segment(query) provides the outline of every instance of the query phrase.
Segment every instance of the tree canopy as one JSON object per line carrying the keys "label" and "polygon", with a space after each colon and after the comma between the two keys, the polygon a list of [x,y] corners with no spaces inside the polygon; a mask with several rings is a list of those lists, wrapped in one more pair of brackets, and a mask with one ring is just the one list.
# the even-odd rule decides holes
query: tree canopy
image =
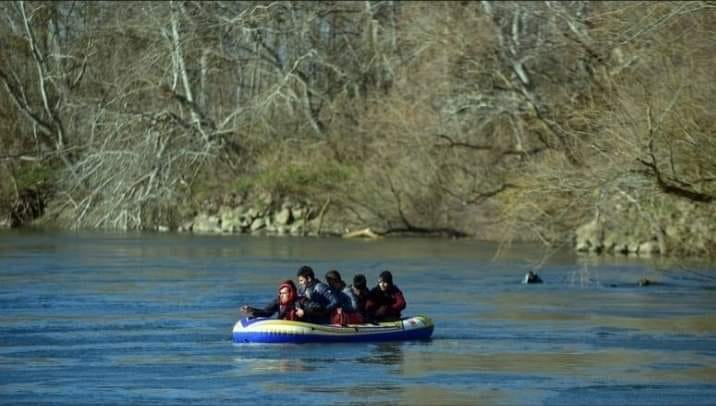
{"label": "tree canopy", "polygon": [[662,231],[676,207],[688,205],[688,212],[713,213],[716,196],[716,113],[712,107],[715,96],[716,4],[709,1],[663,2],[430,2],[363,1],[277,2],[1,2],[0,6],[0,206],[7,212],[20,212],[17,205],[32,196],[69,227],[141,229],[184,216],[207,200],[229,193],[251,196],[264,193],[321,204],[328,199],[349,225],[373,226],[389,232],[424,232],[492,238],[540,239],[548,243],[567,239],[577,225],[626,205],[635,209],[635,215]]}

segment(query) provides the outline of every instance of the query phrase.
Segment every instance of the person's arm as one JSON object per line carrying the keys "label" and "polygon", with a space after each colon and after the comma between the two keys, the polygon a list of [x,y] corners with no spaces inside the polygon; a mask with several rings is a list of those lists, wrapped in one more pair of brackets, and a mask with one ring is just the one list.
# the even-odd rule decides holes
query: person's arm
{"label": "person's arm", "polygon": [[392,295],[393,299],[393,302],[390,307],[392,312],[395,314],[400,314],[400,312],[406,308],[406,302],[404,296],[401,291],[397,287]]}
{"label": "person's arm", "polygon": [[369,313],[372,313],[376,311],[379,305],[378,302],[377,297],[378,293],[376,291],[377,288],[372,289],[367,295],[365,306],[365,311]]}
{"label": "person's arm", "polygon": [[345,294],[349,297],[350,301],[350,304],[352,308],[351,311],[359,311],[359,305],[358,300],[356,296],[350,288]]}
{"label": "person's arm", "polygon": [[313,315],[319,313],[322,308],[322,306],[318,303],[314,301],[308,300],[304,302],[303,301],[302,307],[304,311],[308,314]]}
{"label": "person's arm", "polygon": [[279,310],[279,304],[278,299],[274,299],[271,303],[262,309],[250,307],[248,308],[252,311],[249,313],[252,317],[270,317]]}
{"label": "person's arm", "polygon": [[326,302],[325,309],[328,314],[333,310],[340,306],[340,303],[338,299],[331,289],[329,289],[326,285],[318,284],[315,289],[315,293],[318,293],[325,298]]}

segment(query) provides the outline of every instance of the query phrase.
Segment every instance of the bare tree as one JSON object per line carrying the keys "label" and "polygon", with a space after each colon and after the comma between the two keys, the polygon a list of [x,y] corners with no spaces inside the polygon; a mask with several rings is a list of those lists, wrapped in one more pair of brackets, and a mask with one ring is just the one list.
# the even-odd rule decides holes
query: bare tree
{"label": "bare tree", "polygon": [[81,6],[76,10],[61,3],[26,2],[21,1],[4,4],[8,43],[4,53],[4,62],[0,68],[0,79],[7,94],[26,119],[31,133],[45,152],[51,151],[64,162],[72,174],[72,141],[68,133],[75,129],[67,126],[73,119],[72,100],[85,75],[92,45],[91,39],[74,31],[72,26],[81,19],[81,14],[87,6]]}

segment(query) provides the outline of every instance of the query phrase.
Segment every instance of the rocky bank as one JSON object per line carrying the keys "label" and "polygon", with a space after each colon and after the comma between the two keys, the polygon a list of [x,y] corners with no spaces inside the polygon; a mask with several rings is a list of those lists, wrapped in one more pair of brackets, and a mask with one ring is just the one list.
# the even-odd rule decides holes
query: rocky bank
{"label": "rocky bank", "polygon": [[658,255],[695,256],[713,256],[716,252],[716,209],[715,205],[672,200],[664,200],[653,206],[646,208],[624,198],[617,196],[598,209],[593,219],[577,228],[575,235],[575,247],[577,251],[582,252],[645,256]]}

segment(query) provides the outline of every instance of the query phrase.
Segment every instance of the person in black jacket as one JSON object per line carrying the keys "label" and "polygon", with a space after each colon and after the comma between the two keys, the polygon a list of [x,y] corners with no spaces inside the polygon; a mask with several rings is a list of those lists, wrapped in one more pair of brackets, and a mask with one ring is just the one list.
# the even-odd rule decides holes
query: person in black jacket
{"label": "person in black jacket", "polygon": [[356,274],[353,279],[353,283],[351,288],[357,300],[357,311],[365,317],[365,308],[370,292],[370,291],[367,287],[367,282],[365,276],[362,274]]}

